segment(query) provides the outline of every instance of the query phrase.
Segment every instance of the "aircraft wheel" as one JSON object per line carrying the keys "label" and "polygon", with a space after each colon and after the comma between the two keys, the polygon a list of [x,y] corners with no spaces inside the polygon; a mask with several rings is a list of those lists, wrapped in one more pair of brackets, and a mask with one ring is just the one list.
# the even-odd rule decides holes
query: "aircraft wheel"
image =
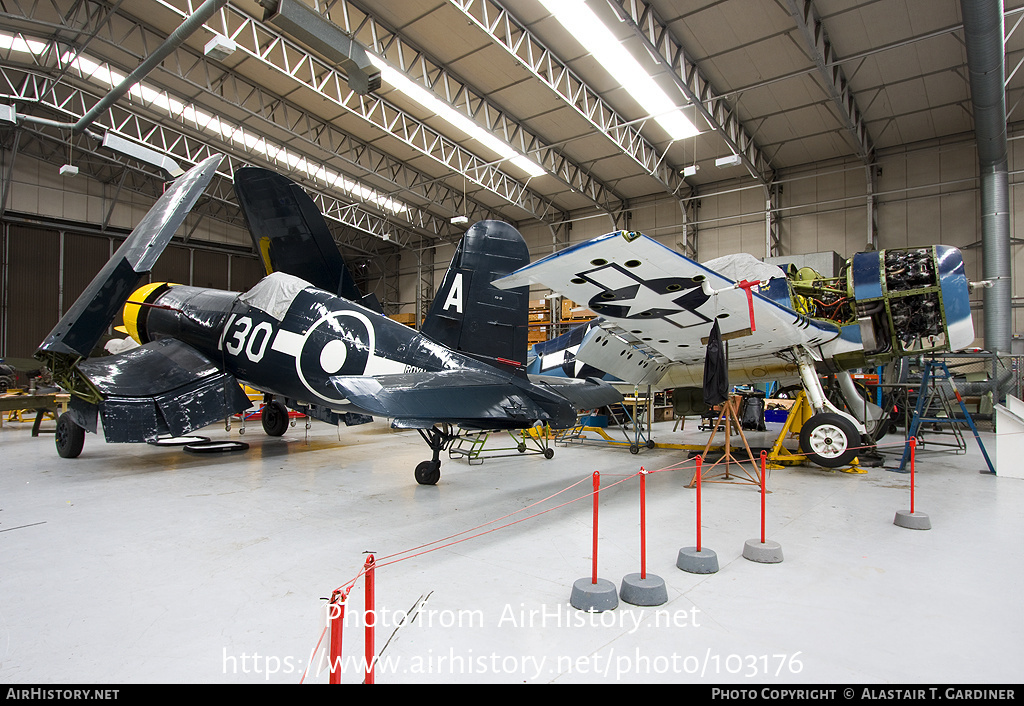
{"label": "aircraft wheel", "polygon": [[826,468],[837,468],[849,464],[857,455],[860,436],[853,424],[842,416],[832,413],[820,413],[815,415],[802,427],[800,435],[800,447],[811,462]]}
{"label": "aircraft wheel", "polygon": [[289,422],[289,416],[287,408],[284,404],[276,400],[273,400],[266,404],[261,412],[261,420],[265,433],[270,436],[282,436],[288,428]]}
{"label": "aircraft wheel", "polygon": [[550,459],[553,458],[554,454],[554,449],[549,447],[544,450],[544,454],[543,454],[546,459]]}
{"label": "aircraft wheel", "polygon": [[55,436],[55,443],[59,456],[63,458],[77,458],[83,450],[84,444],[85,430],[74,422],[68,413],[62,413],[58,419]]}
{"label": "aircraft wheel", "polygon": [[440,477],[440,461],[429,460],[419,463],[416,468],[414,473],[417,483],[425,485],[435,485],[438,481]]}

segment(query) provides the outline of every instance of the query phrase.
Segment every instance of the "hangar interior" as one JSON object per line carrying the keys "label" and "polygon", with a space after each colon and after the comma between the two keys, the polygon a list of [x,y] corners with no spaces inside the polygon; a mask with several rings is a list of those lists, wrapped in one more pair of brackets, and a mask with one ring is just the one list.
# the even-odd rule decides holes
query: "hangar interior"
{"label": "hangar interior", "polygon": [[[311,195],[363,293],[375,293],[386,314],[415,327],[426,313],[463,233],[477,221],[506,221],[523,234],[533,261],[614,230],[638,231],[699,263],[740,252],[762,259],[851,258],[856,252],[947,245],[961,249],[968,280],[990,284],[970,293],[976,346],[1015,361],[1021,332],[1018,221],[1024,86],[1024,3],[944,0],[244,0],[14,0],[0,5],[0,251],[0,359],[26,360],[174,178],[213,154],[224,154],[215,176],[150,274],[152,280],[245,292],[265,274],[231,186],[234,171],[250,164],[284,173]],[[47,436],[7,422],[0,431],[10,468],[0,481],[0,537],[9,571],[0,581],[0,674],[5,682],[327,681],[307,668],[320,636],[322,596],[360,572],[365,552],[413,554],[379,570],[380,599],[396,611],[423,606],[421,625],[389,624],[376,639],[380,653],[424,662],[380,675],[380,681],[1011,682],[1024,624],[1004,603],[1020,579],[1012,541],[1020,529],[1021,482],[980,473],[996,440],[989,425],[954,452],[922,454],[919,501],[937,522],[930,532],[907,532],[888,521],[908,502],[909,478],[880,468],[854,475],[797,466],[772,473],[767,529],[783,543],[787,560],[771,568],[743,561],[738,550],[756,531],[758,490],[718,485],[703,491],[711,506],[704,537],[721,552],[722,571],[697,577],[676,569],[676,550],[691,543],[695,504],[686,457],[659,447],[634,454],[603,446],[557,447],[554,458],[488,458],[481,467],[447,460],[445,483],[418,488],[409,471],[424,454],[419,436],[377,422],[349,429],[299,423],[275,440],[248,429],[246,454],[204,457],[90,439],[81,459],[58,459]],[[601,494],[602,572],[636,570],[636,468],[643,463],[651,474],[650,568],[670,583],[664,625],[653,608],[618,608],[617,620],[580,622],[567,602],[573,581],[591,570],[589,473],[608,474],[613,489]],[[529,295],[540,311],[530,342],[564,332],[576,319],[551,290],[535,284]],[[657,439],[703,444],[693,422],[678,431],[669,418],[655,423]],[[566,488],[576,501],[566,510],[535,508]],[[208,432],[219,438],[240,438],[237,420]],[[356,626],[346,629],[347,645],[364,641]],[[412,548],[435,539],[442,544],[420,555]],[[601,64],[602,48],[622,52]],[[473,541],[441,541],[464,531]]]}

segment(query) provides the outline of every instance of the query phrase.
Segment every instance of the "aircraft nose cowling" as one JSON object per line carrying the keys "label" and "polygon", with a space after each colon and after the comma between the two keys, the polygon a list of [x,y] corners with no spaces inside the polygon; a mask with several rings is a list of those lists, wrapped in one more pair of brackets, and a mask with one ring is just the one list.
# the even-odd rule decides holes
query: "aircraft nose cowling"
{"label": "aircraft nose cowling", "polygon": [[133,292],[125,303],[122,316],[126,328],[129,334],[137,343],[142,344],[149,341],[148,335],[145,334],[145,321],[149,308],[160,296],[170,288],[179,285],[163,282],[153,282],[140,287]]}
{"label": "aircraft nose cowling", "polygon": [[976,337],[970,312],[969,283],[965,270],[962,254],[956,247],[939,245],[935,248],[943,308],[950,340],[949,346],[951,350],[958,350],[971,345]]}

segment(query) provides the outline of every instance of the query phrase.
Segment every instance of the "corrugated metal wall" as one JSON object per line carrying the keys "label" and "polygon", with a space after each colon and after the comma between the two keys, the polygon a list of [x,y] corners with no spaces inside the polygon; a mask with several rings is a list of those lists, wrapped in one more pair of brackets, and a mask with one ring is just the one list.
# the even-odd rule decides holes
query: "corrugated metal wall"
{"label": "corrugated metal wall", "polygon": [[[120,239],[66,232],[55,229],[4,223],[0,246],[0,358],[30,358],[40,343],[121,243]],[[171,244],[161,256],[150,276],[150,281],[161,281],[245,292],[264,275],[260,261],[254,256],[228,253]]]}

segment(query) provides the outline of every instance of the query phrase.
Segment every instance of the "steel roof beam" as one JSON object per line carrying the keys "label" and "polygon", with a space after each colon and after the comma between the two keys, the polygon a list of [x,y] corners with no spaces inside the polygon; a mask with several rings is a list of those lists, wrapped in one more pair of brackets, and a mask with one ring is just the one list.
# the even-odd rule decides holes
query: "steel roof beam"
{"label": "steel roof beam", "polygon": [[[467,198],[463,190],[450,187],[440,180],[427,176],[368,144],[353,137],[280,97],[186,48],[182,48],[159,69],[249,114],[287,132],[292,138],[301,140],[314,149],[305,156],[312,162],[337,159],[350,166],[356,174],[369,174],[389,184],[389,197],[408,192],[410,196],[408,221],[428,235],[446,239],[458,237],[462,232],[449,225],[450,214],[463,213],[476,220],[498,217],[491,208]],[[122,46],[127,36],[140,35],[144,45],[159,39],[159,33],[122,15],[118,22],[132,22],[131,29],[109,23],[101,42]],[[54,65],[56,56],[63,51],[57,43],[51,43],[43,61],[36,60],[41,68]],[[39,35],[49,34],[56,28],[51,24],[29,18],[20,19],[29,19],[40,27]],[[424,209],[428,206],[435,206],[447,212],[435,217]],[[277,163],[275,167],[283,172],[295,174],[291,165]],[[63,76],[70,67],[64,66],[58,75]],[[316,150],[323,150],[319,157],[312,156]]]}
{"label": "steel roof beam", "polygon": [[[197,137],[172,128],[114,104],[96,117],[96,124],[117,134],[194,165],[215,152],[225,152],[225,159],[218,172],[229,182],[235,170],[248,165],[272,166],[256,155],[247,160],[239,159],[227,145],[220,151],[207,136]],[[94,104],[98,97],[66,84],[50,86],[47,78],[12,67],[0,66],[0,100],[40,106],[55,112],[68,121],[86,114],[85,106]],[[391,219],[369,212],[359,204],[347,203],[321,190],[304,187],[327,218],[377,238],[398,247],[416,248],[424,236],[397,224]],[[65,140],[58,132],[52,139]]]}
{"label": "steel roof beam", "polygon": [[347,0],[338,0],[324,5],[324,15],[331,19],[336,18],[347,24],[342,28],[360,38],[372,50],[417,83],[523,155],[532,160],[568,187],[583,195],[604,211],[611,213],[621,208],[626,199],[583,167],[566,156],[563,150],[545,143],[492,101],[477,91],[411,42],[399,32],[387,26],[367,9]]}
{"label": "steel roof beam", "polygon": [[814,7],[812,0],[786,0],[786,5],[796,24],[803,47],[814,64],[828,94],[836,108],[845,129],[855,146],[858,157],[868,165],[873,161],[875,149],[854,96],[828,37],[823,24]]}
{"label": "steel roof beam", "polygon": [[[531,190],[524,184],[502,171],[494,162],[481,158],[392,103],[373,95],[365,96],[357,94],[348,87],[346,78],[342,74],[246,12],[232,5],[221,8],[217,19],[207,23],[209,31],[225,35],[237,43],[238,49],[293,80],[299,85],[351,113],[409,147],[484,189],[490,191],[531,217],[541,220],[561,217],[561,212],[550,200]],[[161,4],[182,14],[186,12],[167,0],[159,0]],[[187,4],[187,0],[174,0],[179,4]]]}
{"label": "steel roof beam", "polygon": [[681,187],[686,186],[676,167],[666,162],[663,154],[642,136],[636,123],[626,120],[570,69],[502,5],[494,0],[448,0],[451,4],[462,12],[497,45],[505,50],[597,130],[615,144],[622,153],[630,158],[646,173],[660,183],[666,192],[678,196]]}
{"label": "steel roof beam", "polygon": [[697,66],[686,57],[683,48],[651,5],[643,0],[608,0],[610,5],[667,69],[674,83],[695,106],[711,127],[740,159],[750,174],[766,187],[770,184],[774,169],[758,147],[741,122],[734,109],[727,101],[719,97],[711,84],[701,76]]}

